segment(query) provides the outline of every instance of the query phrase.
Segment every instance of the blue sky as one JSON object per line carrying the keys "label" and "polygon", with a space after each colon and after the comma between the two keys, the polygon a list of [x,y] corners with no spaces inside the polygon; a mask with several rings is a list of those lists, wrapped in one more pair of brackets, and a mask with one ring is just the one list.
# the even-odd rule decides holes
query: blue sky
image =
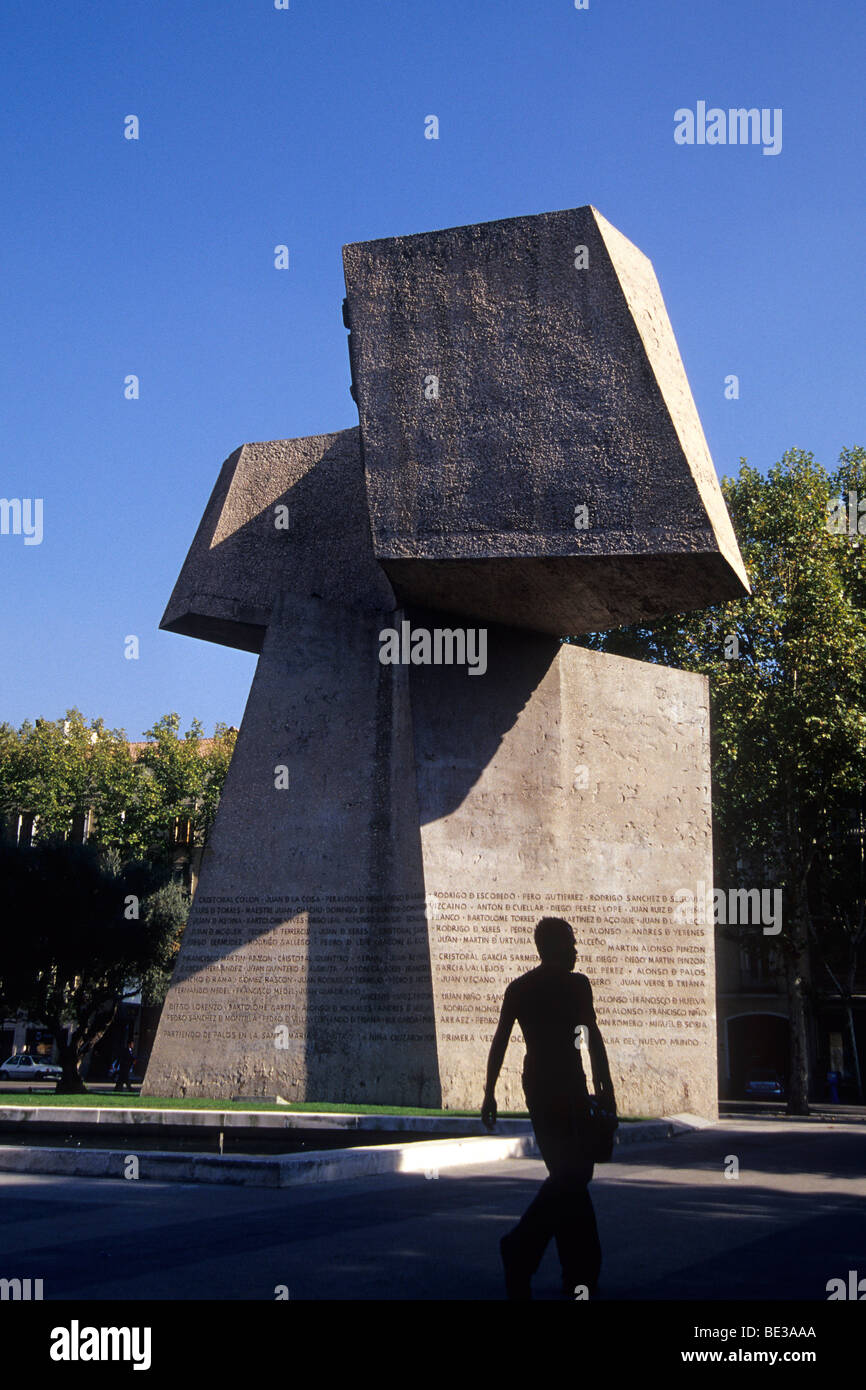
{"label": "blue sky", "polygon": [[[866,8],[857,0],[736,0],[713,4],[684,0],[594,0],[582,11],[570,0],[294,0],[282,11],[269,0],[84,0],[75,4],[3,0],[0,27],[3,72],[0,416],[3,442],[0,496],[45,499],[42,544],[0,535],[3,604],[0,719],[55,718],[74,705],[137,738],[163,712],[240,724],[255,657],[158,631],[159,620],[223,459],[243,441],[328,432],[356,424],[341,311],[343,243],[592,203],[653,259],[719,475],[736,471],[741,454],[763,471],[789,446],[810,449],[829,466],[844,446],[864,442],[864,83]],[[673,140],[675,109],[707,105],[783,109],[782,152],[767,157],[758,146],[678,146]],[[275,270],[273,247],[290,246],[290,270]],[[140,117],[140,140],[123,139],[126,115]],[[124,399],[124,378],[139,375],[140,399]],[[424,139],[426,115],[439,116],[440,140]],[[140,638],[139,660],[124,659],[126,634]],[[725,376],[739,376],[740,399],[725,400]]]}

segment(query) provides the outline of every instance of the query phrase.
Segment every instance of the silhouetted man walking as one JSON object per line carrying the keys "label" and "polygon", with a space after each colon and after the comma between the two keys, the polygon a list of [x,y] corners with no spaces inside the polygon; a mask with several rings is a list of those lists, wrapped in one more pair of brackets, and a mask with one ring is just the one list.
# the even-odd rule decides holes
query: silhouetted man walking
{"label": "silhouetted man walking", "polygon": [[560,918],[543,918],[535,928],[535,942],[542,964],[512,982],[506,989],[500,1019],[490,1049],[481,1120],[491,1129],[496,1119],[495,1088],[515,1020],[519,1023],[527,1046],[522,1083],[537,1143],[550,1174],[516,1227],[500,1241],[508,1298],[531,1299],[531,1281],[551,1237],[555,1237],[562,1267],[564,1291],[571,1293],[580,1284],[593,1293],[601,1268],[601,1250],[588,1186],[593,1174],[593,1161],[587,1150],[586,1123],[590,1099],[578,1047],[582,1028],[588,1041],[596,1098],[604,1109],[615,1112],[615,1101],[605,1049],[595,1017],[590,982],[583,974],[572,973],[577,954],[572,927]]}
{"label": "silhouetted man walking", "polygon": [[135,1060],[133,1046],[129,1043],[125,1051],[121,1052],[118,1061],[115,1090],[119,1091],[125,1088],[132,1090],[130,1077]]}

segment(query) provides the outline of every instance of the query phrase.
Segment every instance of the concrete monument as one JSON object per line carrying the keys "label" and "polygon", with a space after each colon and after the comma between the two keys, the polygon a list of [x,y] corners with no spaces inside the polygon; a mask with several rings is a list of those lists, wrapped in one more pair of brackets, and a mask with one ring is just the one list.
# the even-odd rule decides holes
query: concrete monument
{"label": "concrete monument", "polygon": [[[345,247],[346,321],[360,428],[312,438],[245,445],[226,460],[162,622],[167,629],[261,653],[143,1090],[151,1095],[281,1095],[288,1099],[477,1107],[504,984],[536,962],[531,933],[540,915],[566,916],[579,938],[578,968],[590,976],[621,1111],[716,1113],[713,926],[680,920],[676,890],[712,881],[708,699],[704,678],[561,644],[561,637],[704,605],[748,592],[745,574],[651,263],[591,207]],[[516,1034],[500,1082],[501,1105],[523,1106]]]}

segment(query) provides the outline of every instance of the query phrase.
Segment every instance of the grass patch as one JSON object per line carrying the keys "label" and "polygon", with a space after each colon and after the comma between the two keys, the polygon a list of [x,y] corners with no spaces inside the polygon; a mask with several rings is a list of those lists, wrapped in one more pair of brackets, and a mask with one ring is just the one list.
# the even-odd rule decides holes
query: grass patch
{"label": "grass patch", "polygon": [[[430,1109],[367,1104],[314,1102],[279,1104],[272,1102],[252,1100],[236,1101],[197,1097],[177,1098],[142,1097],[137,1094],[89,1092],[85,1094],[23,1093],[0,1095],[0,1108],[22,1106],[62,1106],[69,1107],[180,1110],[306,1112],[392,1115],[399,1116],[480,1117],[480,1110]],[[527,1111],[498,1111],[500,1118],[529,1118]],[[633,1123],[650,1117],[620,1116],[620,1123]]]}
{"label": "grass patch", "polygon": [[[136,1094],[90,1092],[86,1094],[22,1093],[0,1095],[0,1108],[19,1105],[147,1109],[187,1109],[225,1111],[252,1111],[303,1112],[434,1116],[451,1117],[479,1117],[480,1110],[450,1110],[366,1104],[313,1102],[286,1104],[254,1100],[234,1101],[199,1097],[183,1098],[142,1097]],[[500,1112],[500,1116],[512,1118],[528,1118],[527,1112]]]}

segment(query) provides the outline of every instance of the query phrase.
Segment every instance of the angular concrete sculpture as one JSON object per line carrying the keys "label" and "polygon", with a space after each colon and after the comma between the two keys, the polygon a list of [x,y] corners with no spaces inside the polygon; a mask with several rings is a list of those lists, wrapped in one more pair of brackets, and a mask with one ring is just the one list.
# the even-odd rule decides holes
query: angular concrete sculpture
{"label": "angular concrete sculpture", "polygon": [[652,265],[646,257],[591,207],[347,246],[344,251],[354,388],[359,410],[375,549],[400,599],[560,635],[599,630],[736,597],[744,592],[745,572]]}
{"label": "angular concrete sculpture", "polygon": [[374,557],[360,456],[358,428],[324,436],[244,445],[225,461],[160,626],[164,629],[259,653],[277,598],[283,593],[298,601],[315,598],[354,609],[393,609],[396,605],[389,581]]}
{"label": "angular concrete sculpture", "polygon": [[[697,676],[561,645],[558,637],[734,597],[747,590],[741,561],[650,263],[591,208],[345,248],[350,355],[362,427],[326,436],[243,446],[225,462],[162,623],[168,630],[262,652],[145,1081],[150,1095],[282,1095],[288,1099],[477,1107],[486,1055],[505,983],[535,962],[531,930],[541,914],[567,916],[580,941],[578,967],[591,977],[621,1110],[654,1114],[686,1109],[716,1113],[713,926],[680,920],[675,892],[712,882],[707,681]],[[521,1107],[519,1038],[503,1068],[502,1103]]]}

